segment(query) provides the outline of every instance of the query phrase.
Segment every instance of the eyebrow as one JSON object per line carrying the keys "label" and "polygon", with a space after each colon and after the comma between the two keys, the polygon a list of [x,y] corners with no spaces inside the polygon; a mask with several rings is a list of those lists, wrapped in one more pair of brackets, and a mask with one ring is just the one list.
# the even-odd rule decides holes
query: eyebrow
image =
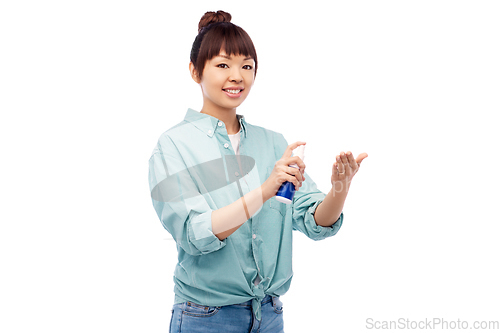
{"label": "eyebrow", "polygon": [[[231,60],[231,57],[226,55],[219,54],[218,57],[221,57]],[[247,57],[243,60],[247,61],[245,60],[250,60],[254,58],[251,57]]]}

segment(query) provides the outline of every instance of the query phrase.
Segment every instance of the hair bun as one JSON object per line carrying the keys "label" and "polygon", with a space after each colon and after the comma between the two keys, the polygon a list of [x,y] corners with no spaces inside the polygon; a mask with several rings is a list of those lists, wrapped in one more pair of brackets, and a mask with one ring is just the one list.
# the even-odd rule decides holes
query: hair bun
{"label": "hair bun", "polygon": [[212,12],[210,11],[205,13],[200,20],[198,28],[198,33],[200,33],[203,28],[213,23],[224,22],[230,22],[231,20],[231,15],[228,13],[220,10],[216,12]]}

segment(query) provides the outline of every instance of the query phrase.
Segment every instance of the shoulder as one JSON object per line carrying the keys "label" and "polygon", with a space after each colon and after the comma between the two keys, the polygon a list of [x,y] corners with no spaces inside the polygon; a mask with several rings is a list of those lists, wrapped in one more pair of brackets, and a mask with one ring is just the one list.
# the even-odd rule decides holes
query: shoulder
{"label": "shoulder", "polygon": [[268,142],[274,142],[275,146],[277,144],[281,146],[284,144],[286,148],[287,144],[286,140],[284,137],[281,133],[265,128],[261,126],[251,125],[253,124],[246,123],[247,127],[247,131],[249,131],[250,135],[260,138],[265,141]]}
{"label": "shoulder", "polygon": [[192,132],[193,125],[186,120],[182,120],[162,133],[159,137],[157,143],[154,148],[152,154],[153,155],[157,153],[163,153],[168,150],[176,147],[176,143],[184,140],[189,137]]}
{"label": "shoulder", "polygon": [[185,120],[183,120],[171,127],[165,131],[160,135],[160,139],[164,137],[168,137],[172,140],[182,139],[186,137],[189,137],[190,135],[191,130],[195,129],[195,126],[191,123]]}

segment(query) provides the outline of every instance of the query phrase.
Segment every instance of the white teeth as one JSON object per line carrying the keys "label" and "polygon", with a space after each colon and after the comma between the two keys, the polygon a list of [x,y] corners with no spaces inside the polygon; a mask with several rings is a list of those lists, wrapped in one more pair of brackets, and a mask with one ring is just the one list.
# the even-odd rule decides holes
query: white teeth
{"label": "white teeth", "polygon": [[224,90],[230,93],[235,94],[236,94],[240,92],[242,90],[226,90],[228,89]]}

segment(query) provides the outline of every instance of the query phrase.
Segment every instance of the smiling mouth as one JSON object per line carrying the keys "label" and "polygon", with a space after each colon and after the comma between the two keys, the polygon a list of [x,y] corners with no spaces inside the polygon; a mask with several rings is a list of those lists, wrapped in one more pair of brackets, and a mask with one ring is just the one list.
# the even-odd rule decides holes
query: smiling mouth
{"label": "smiling mouth", "polygon": [[243,89],[239,90],[225,89],[221,89],[224,91],[228,92],[232,94],[237,94],[241,92],[242,90],[243,92]]}

